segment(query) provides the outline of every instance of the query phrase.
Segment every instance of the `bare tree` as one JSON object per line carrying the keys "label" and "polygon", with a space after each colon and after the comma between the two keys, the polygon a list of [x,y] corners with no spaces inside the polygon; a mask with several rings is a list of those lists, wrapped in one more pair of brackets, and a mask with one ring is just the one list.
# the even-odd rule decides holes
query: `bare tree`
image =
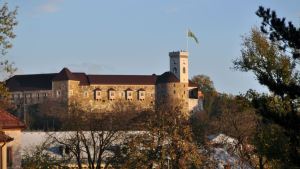
{"label": "bare tree", "polygon": [[156,106],[156,110],[148,112],[148,116],[144,116],[148,120],[145,126],[145,130],[137,133],[132,133],[127,139],[126,146],[126,159],[122,165],[122,168],[182,168],[199,167],[203,158],[199,150],[194,141],[189,122],[182,110],[179,106],[169,106],[162,103]]}
{"label": "bare tree", "polygon": [[111,112],[105,113],[98,110],[93,110],[83,106],[80,104],[75,102],[69,105],[68,115],[64,117],[65,124],[64,125],[66,130],[71,131],[63,134],[52,134],[51,137],[55,142],[64,146],[67,153],[66,154],[74,159],[79,169],[80,169],[86,166],[90,169],[108,168],[113,161],[116,154],[114,151],[116,147],[120,144],[124,137],[124,132],[119,129],[124,128],[131,117],[129,116],[127,111],[123,110],[115,110]]}
{"label": "bare tree", "polygon": [[[245,98],[238,96],[237,97],[231,96],[225,96],[221,106],[222,110],[221,114],[212,122],[212,126],[215,132],[219,133],[223,133],[237,140],[233,143],[228,150],[231,154],[237,155],[242,163],[247,163],[252,166],[255,166],[255,159],[254,152],[255,154],[255,149],[252,143],[257,130],[258,118],[255,113],[255,109],[251,105]],[[224,142],[228,142],[225,139]]]}

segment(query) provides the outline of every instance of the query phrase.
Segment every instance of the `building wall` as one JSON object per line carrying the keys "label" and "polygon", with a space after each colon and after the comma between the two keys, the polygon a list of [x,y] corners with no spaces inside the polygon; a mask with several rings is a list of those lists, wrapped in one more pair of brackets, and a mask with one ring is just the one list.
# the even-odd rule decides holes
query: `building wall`
{"label": "building wall", "polygon": [[18,104],[22,104],[25,103],[25,105],[29,105],[43,102],[45,99],[52,96],[52,90],[36,90],[32,91],[28,90],[30,91],[23,91],[11,92],[11,100],[18,105]]}
{"label": "building wall", "polygon": [[[69,97],[68,95],[69,102],[73,100],[79,101],[90,107],[94,109],[98,109],[106,111],[110,111],[114,109],[114,105],[123,102],[129,102],[139,107],[144,109],[153,107],[155,100],[155,85],[101,85],[79,86],[76,82],[72,81],[74,82],[69,82]],[[95,91],[100,91],[100,96],[96,98]],[[139,96],[140,92],[145,92],[142,98]],[[131,91],[131,97],[127,97],[128,91]],[[110,91],[114,93],[113,98],[110,94]]]}
{"label": "building wall", "polygon": [[[14,140],[6,144],[6,147],[11,147],[12,149],[12,160],[13,162],[11,167],[7,167],[13,169],[20,169],[21,167],[21,130],[19,129],[12,129],[10,130],[4,130],[5,134],[13,138]],[[5,155],[6,155],[6,150],[4,151]],[[5,162],[6,164],[6,161]]]}
{"label": "building wall", "polygon": [[69,93],[69,86],[68,81],[53,81],[52,84],[52,99],[58,100],[59,101],[63,101],[67,102],[67,100]]}
{"label": "building wall", "polygon": [[188,99],[189,95],[188,84],[186,83],[162,83],[164,84],[160,84],[156,85],[157,94],[156,101],[159,102],[166,102],[166,104],[173,106],[178,106],[182,107],[183,111],[187,113],[188,111]]}

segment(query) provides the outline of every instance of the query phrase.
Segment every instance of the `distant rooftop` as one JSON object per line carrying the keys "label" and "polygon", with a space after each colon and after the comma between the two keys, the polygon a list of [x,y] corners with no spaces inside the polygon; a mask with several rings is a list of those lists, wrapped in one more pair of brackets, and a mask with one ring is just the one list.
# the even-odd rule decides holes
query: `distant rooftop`
{"label": "distant rooftop", "polygon": [[[58,73],[42,74],[20,75],[16,75],[7,80],[6,84],[10,91],[24,91],[47,90],[52,90],[52,81],[62,81],[69,80],[80,81],[79,85],[99,85],[103,84],[122,85],[154,85],[160,83],[171,83],[171,82],[175,83],[180,82],[178,78],[171,72],[166,72],[161,75],[154,75],[156,74],[148,75],[88,75],[84,73],[80,72],[71,72],[68,68],[64,68]],[[196,87],[197,85],[189,81],[189,86]]]}

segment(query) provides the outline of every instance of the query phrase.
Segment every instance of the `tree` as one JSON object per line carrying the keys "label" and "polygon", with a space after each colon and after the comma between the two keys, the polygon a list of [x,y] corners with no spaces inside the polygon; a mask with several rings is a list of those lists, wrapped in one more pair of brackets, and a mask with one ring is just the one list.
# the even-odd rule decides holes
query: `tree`
{"label": "tree", "polygon": [[204,110],[208,113],[206,114],[210,115],[214,114],[213,109],[214,109],[213,106],[214,102],[218,95],[217,91],[216,91],[212,80],[208,76],[204,75],[197,75],[193,77],[192,77],[191,81],[197,84],[198,85],[198,89],[204,94]]}
{"label": "tree", "polygon": [[233,154],[238,157],[242,164],[248,164],[254,167],[256,166],[255,159],[255,155],[254,157],[255,152],[253,146],[252,147],[254,137],[257,130],[258,118],[255,113],[255,109],[252,107],[251,103],[242,96],[237,96],[223,95],[223,102],[219,106],[221,107],[221,111],[211,123],[213,129],[217,134],[222,133],[235,139],[236,140],[232,145],[231,149],[228,149],[229,153]]}
{"label": "tree", "polygon": [[67,162],[71,159],[62,157],[61,158],[57,158],[57,156],[53,156],[49,151],[50,148],[53,143],[49,142],[49,140],[44,141],[42,144],[35,147],[32,148],[34,149],[27,149],[22,157],[22,168],[27,169],[50,169],[54,168],[67,169]]}
{"label": "tree", "polygon": [[235,60],[234,63],[236,69],[242,71],[252,71],[255,75],[259,83],[267,87],[271,93],[269,95],[250,92],[249,100],[251,101],[253,106],[256,108],[256,112],[263,117],[263,122],[268,125],[272,124],[276,124],[282,128],[285,135],[289,138],[288,153],[288,158],[281,158],[280,161],[287,166],[300,166],[300,115],[299,111],[300,81],[299,71],[297,69],[298,64],[295,59],[283,50],[281,50],[281,44],[280,39],[272,38],[272,41],[268,40],[267,36],[258,30],[254,28],[249,36],[244,37],[243,47],[241,51],[241,57]]}
{"label": "tree", "polygon": [[[0,8],[0,77],[3,76],[3,77],[7,74],[11,75],[16,70],[10,62],[6,59],[4,57],[7,52],[7,49],[11,48],[12,46],[11,40],[15,38],[16,36],[14,33],[14,29],[17,24],[16,18],[17,12],[17,10],[10,11],[7,4],[6,3],[1,7]],[[7,106],[9,102],[9,94],[4,82],[0,80],[0,108],[6,109],[10,107],[8,106]]]}
{"label": "tree", "polygon": [[127,138],[127,141],[125,145],[125,157],[124,164],[121,164],[122,168],[173,168],[185,168],[200,167],[203,159],[199,149],[195,144],[188,119],[178,106],[169,107],[164,104],[159,104],[155,111],[148,112],[147,121],[145,128],[145,130],[140,132],[131,134],[131,137]]}
{"label": "tree", "polygon": [[281,50],[285,50],[290,47],[293,51],[293,57],[296,59],[300,59],[300,28],[296,28],[293,24],[294,23],[290,22],[289,21],[287,25],[285,21],[287,19],[283,18],[278,18],[275,11],[271,11],[270,8],[265,9],[264,7],[260,6],[257,12],[256,11],[256,15],[262,18],[261,31],[269,36],[269,39],[274,42],[281,42],[279,46]]}
{"label": "tree", "polygon": [[66,149],[68,153],[66,155],[71,159],[75,160],[76,164],[79,169],[83,168],[84,165],[86,165],[91,169],[109,168],[115,160],[119,154],[117,148],[121,142],[124,138],[124,132],[120,129],[127,129],[128,124],[131,118],[132,120],[130,108],[126,110],[122,106],[122,110],[116,110],[116,109],[111,112],[107,112],[107,113],[92,109],[81,104],[77,102],[71,102],[65,116],[62,117],[64,122],[63,130],[70,131],[63,134],[58,134],[54,133],[50,135],[50,136],[54,143],[62,145]]}

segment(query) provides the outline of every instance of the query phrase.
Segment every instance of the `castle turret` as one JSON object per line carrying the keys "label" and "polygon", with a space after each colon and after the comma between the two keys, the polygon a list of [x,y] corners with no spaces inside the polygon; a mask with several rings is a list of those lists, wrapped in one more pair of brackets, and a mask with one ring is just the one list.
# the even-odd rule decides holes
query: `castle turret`
{"label": "castle turret", "polygon": [[170,61],[170,72],[172,72],[180,81],[180,83],[187,83],[189,82],[188,75],[188,52],[184,51],[178,51],[176,52],[171,52],[169,53]]}

